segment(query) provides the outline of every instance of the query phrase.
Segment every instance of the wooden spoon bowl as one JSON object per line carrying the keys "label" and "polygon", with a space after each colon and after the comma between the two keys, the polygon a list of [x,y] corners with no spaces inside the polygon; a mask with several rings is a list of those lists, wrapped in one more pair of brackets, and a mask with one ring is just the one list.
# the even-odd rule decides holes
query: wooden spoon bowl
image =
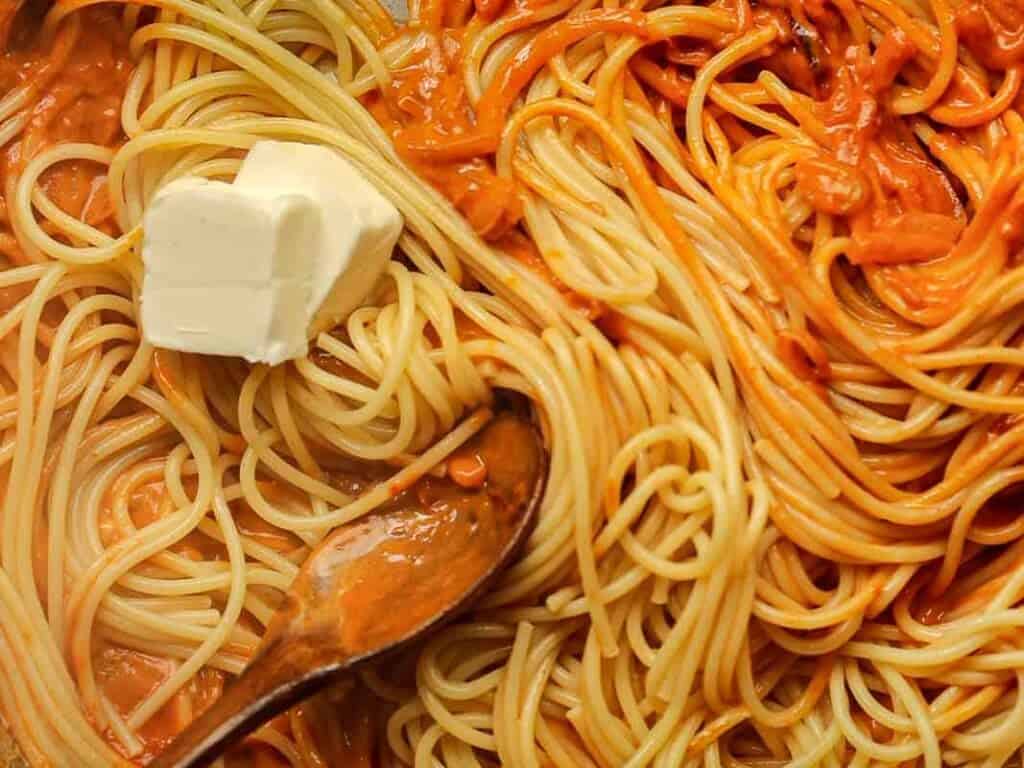
{"label": "wooden spoon bowl", "polygon": [[529,535],[544,492],[548,463],[538,430],[522,408],[506,405],[471,441],[457,451],[448,463],[481,470],[443,478],[426,475],[407,489],[394,489],[394,498],[371,516],[333,531],[310,555],[267,628],[264,640],[240,678],[154,761],[150,768],[196,768],[207,765],[245,735],[364,662],[401,649],[465,611],[515,555]]}

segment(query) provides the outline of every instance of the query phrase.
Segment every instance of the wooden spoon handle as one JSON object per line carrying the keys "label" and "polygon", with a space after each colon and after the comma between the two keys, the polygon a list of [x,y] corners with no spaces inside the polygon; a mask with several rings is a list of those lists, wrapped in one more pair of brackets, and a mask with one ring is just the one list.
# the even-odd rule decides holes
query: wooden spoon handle
{"label": "wooden spoon handle", "polygon": [[310,673],[308,665],[292,664],[284,645],[276,645],[255,657],[236,681],[227,687],[223,694],[182,732],[162,754],[148,764],[148,768],[203,768],[210,765],[227,749],[287,709],[319,691],[335,679],[343,668],[340,664],[335,667],[321,667]]}

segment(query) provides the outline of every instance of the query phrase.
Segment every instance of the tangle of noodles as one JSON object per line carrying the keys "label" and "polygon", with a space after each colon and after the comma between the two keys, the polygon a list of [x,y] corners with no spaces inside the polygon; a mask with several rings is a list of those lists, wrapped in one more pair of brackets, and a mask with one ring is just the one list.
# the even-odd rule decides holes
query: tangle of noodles
{"label": "tangle of noodles", "polygon": [[[371,0],[59,0],[36,31],[0,9],[2,190],[0,214],[0,713],[29,765],[83,768],[144,764],[241,669],[306,552],[332,528],[371,511],[350,476],[356,466],[383,477],[415,462],[501,387],[527,395],[543,424],[551,471],[539,523],[524,554],[471,616],[430,639],[414,656],[372,669],[256,733],[225,765],[577,768],[700,766],[1003,766],[1024,746],[1024,120],[1024,9],[1018,0],[509,0],[422,0],[402,28]],[[368,302],[301,360],[272,369],[151,349],[139,335],[140,220],[155,189],[185,174],[231,179],[248,147],[262,139],[313,142],[343,153],[401,210],[407,224],[396,256]]]}

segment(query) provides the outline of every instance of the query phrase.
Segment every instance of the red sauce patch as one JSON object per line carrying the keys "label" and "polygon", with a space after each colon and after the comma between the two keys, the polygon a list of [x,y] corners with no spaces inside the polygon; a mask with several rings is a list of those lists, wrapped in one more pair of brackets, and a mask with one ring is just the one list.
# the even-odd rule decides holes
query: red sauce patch
{"label": "red sauce patch", "polygon": [[[367,108],[395,140],[400,152],[406,140],[424,134],[446,137],[464,136],[474,130],[475,120],[465,90],[461,69],[461,33],[444,29],[436,34],[425,32],[418,33],[410,63],[392,71],[392,83],[384,92],[375,92],[365,100]],[[497,175],[490,160],[480,157],[465,160],[428,162],[403,153],[404,158],[416,172],[446,196],[482,237],[489,240],[499,239],[516,226],[522,216],[522,205],[514,182]]]}
{"label": "red sauce patch", "polygon": [[[41,151],[60,142],[83,142],[113,147],[123,140],[120,117],[121,102],[134,66],[128,54],[128,38],[113,9],[99,7],[80,11],[77,25],[70,19],[64,22],[48,46],[40,38],[8,50],[0,58],[0,93],[31,83],[33,102],[30,118],[19,140],[10,145],[0,163],[0,178],[16,173]],[[113,233],[112,208],[106,189],[105,169],[89,162],[69,161],[57,165],[47,171],[41,179],[43,190],[64,212]]]}
{"label": "red sauce patch", "polygon": [[992,69],[1004,69],[1024,61],[1024,7],[1020,3],[1004,0],[970,0],[957,10],[956,25],[959,39],[981,63]]}
{"label": "red sauce patch", "polygon": [[[115,646],[108,646],[101,649],[94,660],[96,676],[99,687],[123,719],[129,718],[141,703],[145,701],[177,670],[178,662]],[[192,717],[197,716],[220,695],[224,684],[224,676],[215,670],[204,669],[135,733],[144,746],[141,754],[130,756],[142,766],[166,748],[176,735],[182,731]],[[109,743],[128,757],[124,747],[109,729],[104,735]]]}

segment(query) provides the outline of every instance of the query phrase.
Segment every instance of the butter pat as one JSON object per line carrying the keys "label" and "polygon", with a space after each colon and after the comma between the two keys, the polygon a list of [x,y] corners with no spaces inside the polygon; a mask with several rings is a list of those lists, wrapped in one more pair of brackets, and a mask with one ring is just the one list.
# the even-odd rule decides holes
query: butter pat
{"label": "butter pat", "polygon": [[302,196],[247,193],[223,182],[186,177],[169,184],[156,194],[145,216],[143,250],[145,270],[142,300],[142,324],[146,339],[155,346],[197,353],[238,356],[253,362],[277,363],[306,353],[308,308],[321,226],[321,214],[312,199]]}
{"label": "butter pat", "polygon": [[402,228],[401,214],[352,166],[333,150],[311,145],[261,141],[251,149],[234,184],[191,178],[176,180],[156,193],[144,218],[143,260],[145,269],[141,305],[143,334],[155,346],[190,352],[241,357],[249,361],[277,364],[306,354],[310,337],[339,323],[364,301],[386,266]]}
{"label": "butter pat", "polygon": [[403,226],[402,217],[392,204],[345,159],[337,153],[316,145],[267,141],[258,143],[251,149],[235,181],[236,186],[248,190],[273,190],[280,194],[304,194],[315,200],[321,210],[323,230],[313,278],[311,336],[335,326],[360,305],[372,288],[388,263]]}

